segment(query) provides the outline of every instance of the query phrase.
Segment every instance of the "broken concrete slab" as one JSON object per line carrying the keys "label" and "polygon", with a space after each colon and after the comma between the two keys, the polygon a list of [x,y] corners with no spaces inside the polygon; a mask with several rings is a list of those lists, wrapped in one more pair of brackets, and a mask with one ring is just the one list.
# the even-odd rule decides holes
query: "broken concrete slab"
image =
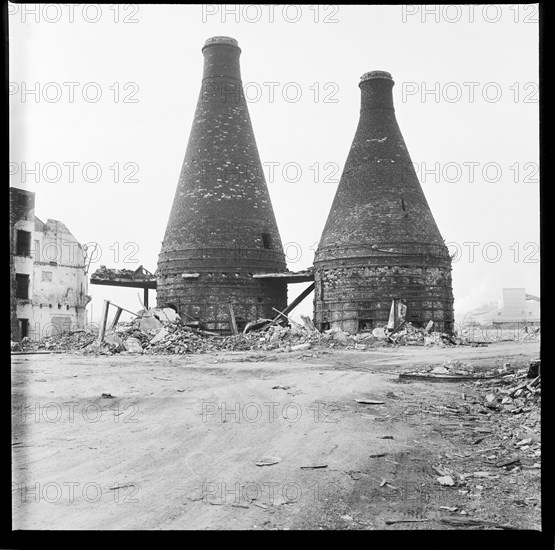
{"label": "broken concrete slab", "polygon": [[112,333],[105,335],[104,341],[109,344],[115,346],[118,351],[125,351],[125,346],[123,340],[116,334]]}
{"label": "broken concrete slab", "polygon": [[302,321],[305,329],[310,333],[314,333],[318,332],[312,321],[309,317],[302,315],[300,315]]}
{"label": "broken concrete slab", "polygon": [[155,344],[163,340],[169,333],[169,332],[166,328],[162,328],[162,329],[158,331],[156,335],[151,339],[149,343],[151,344]]}
{"label": "broken concrete slab", "polygon": [[445,475],[447,476],[441,476],[437,478],[437,480],[441,485],[446,486],[453,486],[455,485],[455,481],[453,479],[450,475]]}
{"label": "broken concrete slab", "polygon": [[451,372],[444,366],[435,366],[430,372],[433,374],[448,374]]}
{"label": "broken concrete slab", "polygon": [[139,319],[138,325],[140,330],[147,335],[151,330],[158,330],[162,329],[163,325],[159,320],[152,316],[146,316]]}
{"label": "broken concrete slab", "polygon": [[171,308],[163,308],[163,312],[166,317],[168,321],[173,322],[181,319],[179,315],[176,311]]}
{"label": "broken concrete slab", "polygon": [[143,349],[141,345],[141,343],[137,338],[131,337],[124,342],[124,343],[126,350],[131,353],[137,353],[141,354],[143,353]]}
{"label": "broken concrete slab", "polygon": [[173,322],[177,321],[181,319],[178,313],[174,309],[165,307],[167,308],[153,308],[149,309],[146,313],[147,316],[152,316],[157,317],[160,321],[165,322]]}
{"label": "broken concrete slab", "polygon": [[342,344],[347,344],[348,342],[348,333],[339,330],[333,334],[333,340]]}

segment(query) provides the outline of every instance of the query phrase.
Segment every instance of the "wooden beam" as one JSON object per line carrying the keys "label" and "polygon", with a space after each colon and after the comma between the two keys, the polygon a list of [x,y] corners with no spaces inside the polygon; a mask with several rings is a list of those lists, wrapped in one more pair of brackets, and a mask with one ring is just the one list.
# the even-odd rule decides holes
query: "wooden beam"
{"label": "wooden beam", "polygon": [[[315,287],[315,283],[314,282],[306,288],[294,301],[283,310],[282,314],[287,315],[296,307],[313,291]],[[277,316],[274,321],[278,320],[280,316]]]}
{"label": "wooden beam", "polygon": [[99,333],[99,338],[98,343],[100,344],[103,342],[105,334],[107,321],[108,311],[110,303],[110,301],[108,300],[104,300],[102,313],[101,317],[101,321]]}
{"label": "wooden beam", "polygon": [[234,313],[233,306],[230,301],[230,303],[228,303],[229,309],[229,314],[231,327],[234,335],[238,335],[238,331],[235,317]]}
{"label": "wooden beam", "polygon": [[280,280],[286,281],[288,284],[293,283],[299,283],[303,282],[314,281],[314,275],[313,271],[304,270],[299,272],[290,272],[282,273],[284,272],[272,273],[255,273],[251,276],[257,279]]}
{"label": "wooden beam", "polygon": [[143,299],[144,305],[144,309],[147,310],[149,309],[149,295],[148,288],[144,288],[144,301]]}
{"label": "wooden beam", "polygon": [[119,321],[122,311],[122,309],[116,306],[117,308],[113,321],[111,325],[111,329],[112,329],[116,326]]}
{"label": "wooden beam", "polygon": [[111,302],[110,303],[111,305],[129,313],[137,317],[140,317],[137,313],[133,312],[115,304]]}
{"label": "wooden beam", "polygon": [[279,315],[283,317],[291,323],[299,327],[303,327],[300,324],[291,319],[284,313],[280,311],[273,307],[272,309],[278,313]]}
{"label": "wooden beam", "polygon": [[144,281],[128,279],[100,279],[90,278],[90,284],[108,286],[115,286],[133,288],[142,288],[157,289],[157,280],[148,280]]}

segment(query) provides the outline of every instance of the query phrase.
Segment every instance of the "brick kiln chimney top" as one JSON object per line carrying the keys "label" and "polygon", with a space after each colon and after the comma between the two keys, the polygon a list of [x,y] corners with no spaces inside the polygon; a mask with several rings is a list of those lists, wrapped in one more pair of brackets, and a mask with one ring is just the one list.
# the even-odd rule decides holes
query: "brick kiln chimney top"
{"label": "brick kiln chimney top", "polygon": [[218,45],[222,45],[235,47],[241,51],[238,45],[238,41],[233,38],[225,36],[214,36],[206,40],[202,50],[203,51],[208,47]]}
{"label": "brick kiln chimney top", "polygon": [[361,110],[376,109],[385,109],[394,111],[392,89],[395,84],[390,73],[385,71],[376,70],[368,72],[362,75],[360,79],[359,86],[361,90]]}
{"label": "brick kiln chimney top", "polygon": [[362,74],[360,81],[359,86],[365,82],[369,80],[381,79],[384,80],[389,80],[393,82],[392,75],[386,71],[376,70],[372,71]]}

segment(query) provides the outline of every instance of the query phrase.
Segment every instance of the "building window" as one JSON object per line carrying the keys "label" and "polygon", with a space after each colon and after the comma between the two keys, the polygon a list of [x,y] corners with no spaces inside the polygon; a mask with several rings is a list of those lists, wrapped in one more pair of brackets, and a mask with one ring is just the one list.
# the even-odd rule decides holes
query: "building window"
{"label": "building window", "polygon": [[271,249],[271,235],[267,233],[262,233],[262,235],[263,247],[266,249]]}
{"label": "building window", "polygon": [[51,282],[52,280],[52,272],[50,271],[43,271],[42,274],[42,281]]}
{"label": "building window", "polygon": [[31,233],[27,231],[17,230],[16,239],[16,255],[21,256],[31,256]]}
{"label": "building window", "polygon": [[40,261],[40,243],[39,239],[34,241],[35,245],[35,261]]}
{"label": "building window", "polygon": [[29,275],[21,274],[16,274],[16,298],[24,299],[28,299],[29,289]]}
{"label": "building window", "polygon": [[19,329],[21,338],[23,338],[28,337],[29,321],[28,319],[18,319],[19,323]]}

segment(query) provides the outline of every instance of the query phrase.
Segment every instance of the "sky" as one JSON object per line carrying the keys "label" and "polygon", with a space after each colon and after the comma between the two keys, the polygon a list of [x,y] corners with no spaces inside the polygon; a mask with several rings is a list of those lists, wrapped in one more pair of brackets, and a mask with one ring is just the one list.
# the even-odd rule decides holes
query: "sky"
{"label": "sky", "polygon": [[[239,41],[243,84],[261,159],[290,271],[310,267],[357,127],[360,104],[359,77],[367,71],[380,70],[391,72],[397,120],[438,227],[452,254],[456,319],[485,302],[499,300],[503,287],[522,287],[539,296],[540,288],[538,4],[422,6],[271,5],[133,5],[9,4],[10,77],[10,185],[36,192],[36,216],[61,220],[82,244],[98,243],[88,273],[99,267],[135,269],[140,265],[154,273],[181,167],[201,84],[203,64],[202,47],[207,38],[223,34]],[[98,321],[105,298],[133,311],[141,309],[139,290],[90,285],[89,320]],[[312,295],[296,308],[293,317],[312,314]],[[290,301],[306,287],[307,283],[289,285]]]}

